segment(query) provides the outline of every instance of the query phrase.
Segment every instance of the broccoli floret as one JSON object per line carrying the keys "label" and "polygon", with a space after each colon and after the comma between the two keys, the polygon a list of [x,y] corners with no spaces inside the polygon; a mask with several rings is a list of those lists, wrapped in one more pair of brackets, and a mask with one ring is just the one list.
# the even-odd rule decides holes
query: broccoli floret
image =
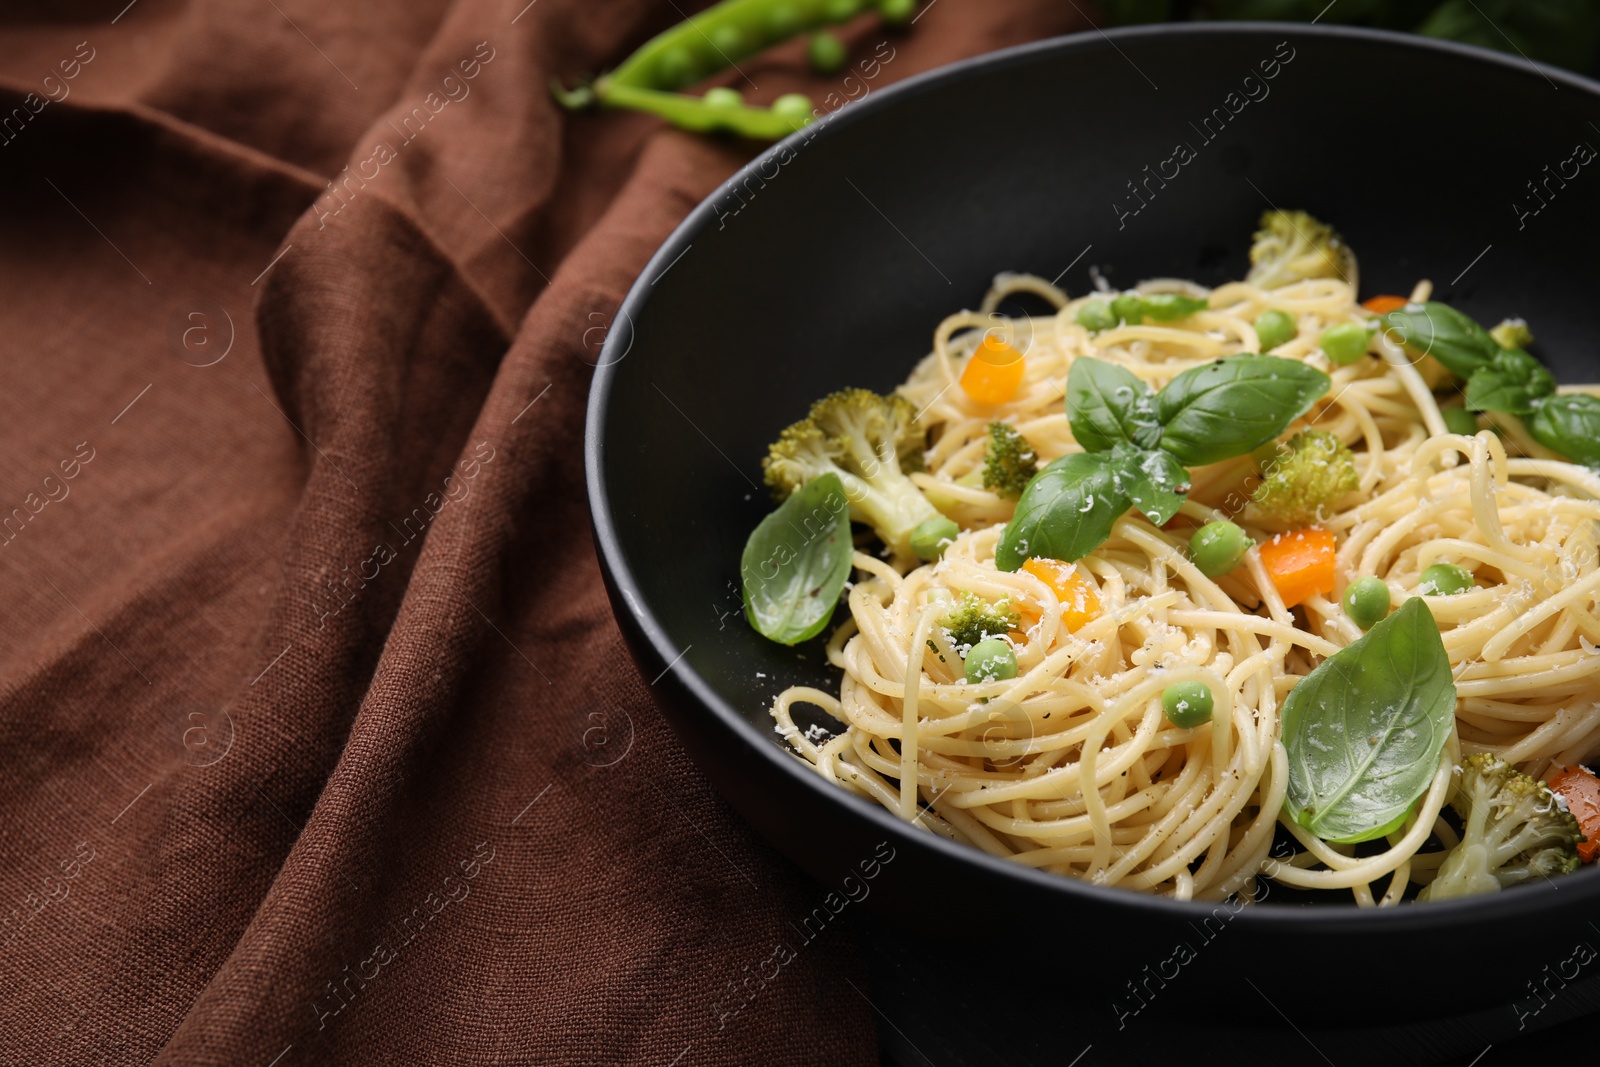
{"label": "broccoli floret", "polygon": [[1020,616],[1010,605],[1007,598],[991,603],[970,592],[963,592],[960,602],[941,620],[940,625],[946,632],[952,645],[964,656],[972,646],[987,638],[1004,636],[1020,626]]}
{"label": "broccoli floret", "polygon": [[1001,422],[992,422],[988,428],[990,438],[985,458],[982,476],[982,487],[992,490],[1002,497],[1019,498],[1027,484],[1037,472],[1039,456],[1033,446],[1011,425]]}
{"label": "broccoli floret", "polygon": [[1262,480],[1251,495],[1254,503],[1268,514],[1295,524],[1304,524],[1318,519],[1324,508],[1331,509],[1348,493],[1358,488],[1359,482],[1352,453],[1334,434],[1319,430],[1306,430],[1294,435],[1265,466]]}
{"label": "broccoli floret", "polygon": [[1347,282],[1354,292],[1358,287],[1357,261],[1353,252],[1332,227],[1301,211],[1271,210],[1263,213],[1250,252],[1251,269],[1246,280],[1265,289],[1274,289],[1302,280],[1320,278],[1338,278]]}
{"label": "broccoli floret", "polygon": [[829,471],[840,477],[850,502],[851,519],[868,524],[896,555],[911,556],[910,535],[920,523],[940,514],[905,473],[922,467],[924,439],[912,402],[897,394],[885,397],[864,389],[846,389],[826,396],[813,405],[807,418],[786,428],[762,462],[764,477],[780,502],[810,480]]}
{"label": "broccoli floret", "polygon": [[1423,892],[1419,899],[1440,900],[1493,892],[1537,877],[1568,873],[1580,866],[1576,843],[1585,840],[1576,818],[1563,807],[1546,784],[1520,772],[1504,760],[1486,752],[1467,757],[1451,805],[1465,823],[1461,841],[1445,858],[1434,881]]}
{"label": "broccoli floret", "polygon": [[1504,320],[1488,332],[1502,349],[1524,349],[1533,343],[1534,337],[1525,320],[1519,318]]}

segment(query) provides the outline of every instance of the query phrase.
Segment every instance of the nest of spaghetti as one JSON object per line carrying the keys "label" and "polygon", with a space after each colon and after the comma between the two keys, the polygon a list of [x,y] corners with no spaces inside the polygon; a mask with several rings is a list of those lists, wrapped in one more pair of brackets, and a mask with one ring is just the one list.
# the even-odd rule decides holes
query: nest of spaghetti
{"label": "nest of spaghetti", "polygon": [[[898,393],[918,414],[925,447],[905,475],[954,528],[931,560],[882,549],[863,530],[849,562],[848,618],[827,637],[828,661],[843,671],[838,693],[795,686],[772,705],[779,734],[818,773],[926,830],[1040,870],[1185,899],[1259,898],[1267,881],[1299,890],[1340,890],[1364,905],[1396,905],[1440,881],[1439,896],[1491,890],[1592,859],[1600,836],[1600,781],[1581,766],[1600,752],[1599,476],[1551,447],[1533,412],[1585,396],[1528,374],[1527,416],[1466,411],[1461,365],[1444,365],[1393,323],[1427,320],[1436,333],[1451,324],[1423,281],[1409,295],[1362,302],[1332,259],[1323,273],[1268,286],[1253,278],[1209,289],[1174,278],[1074,298],[1028,275],[1002,275],[978,309],[949,316]],[[1325,375],[1328,386],[1257,449],[1186,467],[1171,511],[1136,506],[1108,519],[1090,551],[1034,555],[1017,551],[1018,483],[1018,457],[1042,466],[1101,448],[1073,412],[1074,365],[1089,362],[1153,401],[1124,407],[1135,438],[1139,411],[1158,410],[1160,391],[1213,365],[1266,350]],[[1296,727],[1293,692],[1359,653],[1414,599],[1437,647],[1427,705],[1442,712],[1397,726],[1389,759],[1414,742],[1404,803],[1356,833],[1336,832],[1306,796],[1321,747],[1380,741]],[[1469,340],[1526,372],[1525,334],[1470,326]],[[1197,532],[1223,523],[1240,531],[1237,557],[1218,568],[1197,552]],[[1205,717],[1174,712],[1173,692],[1205,694]],[[998,642],[1004,671],[971,670]],[[1016,314],[1018,297],[1044,301],[1047,314]],[[1369,782],[1373,811],[1386,799],[1384,782]]]}

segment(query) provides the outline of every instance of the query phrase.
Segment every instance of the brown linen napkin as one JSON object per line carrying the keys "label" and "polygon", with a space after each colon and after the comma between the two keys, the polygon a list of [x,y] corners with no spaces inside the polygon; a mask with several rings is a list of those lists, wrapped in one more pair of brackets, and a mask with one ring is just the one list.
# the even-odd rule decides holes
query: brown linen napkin
{"label": "brown linen napkin", "polygon": [[[750,835],[687,762],[621,647],[592,552],[580,461],[583,406],[603,328],[646,259],[688,210],[747,157],[751,146],[698,140],[632,114],[565,116],[550,103],[548,79],[604,68],[684,13],[673,2],[572,0],[416,2],[80,0],[12,6],[0,19],[0,869],[0,1061],[7,1064],[874,1063],[872,1008],[843,930],[801,948],[770,978],[776,946],[797,944],[790,922],[824,893]],[[934,0],[909,36],[889,35],[870,17],[846,29],[854,60],[892,50],[871,89],[965,55],[1075,28],[1082,16],[1044,0]],[[743,65],[759,102],[796,89],[848,100],[844,76],[811,76],[796,45]]]}

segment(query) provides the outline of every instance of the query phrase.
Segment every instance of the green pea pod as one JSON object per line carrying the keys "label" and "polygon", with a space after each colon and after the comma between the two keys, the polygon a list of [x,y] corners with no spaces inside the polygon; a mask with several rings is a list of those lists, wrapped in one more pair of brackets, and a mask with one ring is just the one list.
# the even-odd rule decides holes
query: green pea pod
{"label": "green pea pod", "polygon": [[812,115],[797,115],[774,109],[745,106],[710,106],[700,98],[685,94],[666,92],[625,85],[609,84],[598,96],[601,106],[641,111],[654,114],[681,128],[696,132],[715,132],[724,131],[762,140],[779,140],[812,122]]}
{"label": "green pea pod", "polygon": [[596,105],[650,112],[675,125],[696,132],[729,132],[761,140],[778,140],[812,121],[810,102],[795,94],[781,99],[770,109],[752,108],[678,95],[676,91],[736,65],[740,60],[797,35],[848,20],[869,9],[878,9],[889,24],[904,25],[917,0],[724,0],[647,41],[612,72],[569,90],[553,82],[553,95],[562,106],[572,111]]}
{"label": "green pea pod", "polygon": [[742,59],[795,36],[854,16],[872,6],[868,0],[724,0],[649,40],[601,81],[609,85],[675,91],[737,64]]}

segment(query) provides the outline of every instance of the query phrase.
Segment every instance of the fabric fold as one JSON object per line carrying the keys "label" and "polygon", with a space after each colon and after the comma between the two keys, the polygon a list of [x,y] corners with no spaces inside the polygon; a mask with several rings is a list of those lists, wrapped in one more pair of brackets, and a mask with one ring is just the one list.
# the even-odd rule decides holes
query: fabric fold
{"label": "fabric fold", "polygon": [[[751,835],[687,760],[623,649],[598,575],[582,481],[582,419],[595,360],[622,296],[681,218],[748,159],[755,146],[688,136],[641,115],[561,113],[548,85],[615,61],[684,12],[650,0],[314,4],[141,0],[7,17],[0,54],[0,481],[0,959],[6,990],[0,1062],[77,1064],[547,1063],[870,1064],[877,1062],[867,988],[844,929],[801,941],[791,925],[825,893]],[[962,55],[1074,27],[1079,16],[1031,0],[935,3],[910,35],[891,35],[870,15],[843,29],[855,57],[895,53],[875,87]],[[741,64],[752,100],[800,89],[822,102],[843,77],[811,74],[797,44]]]}

